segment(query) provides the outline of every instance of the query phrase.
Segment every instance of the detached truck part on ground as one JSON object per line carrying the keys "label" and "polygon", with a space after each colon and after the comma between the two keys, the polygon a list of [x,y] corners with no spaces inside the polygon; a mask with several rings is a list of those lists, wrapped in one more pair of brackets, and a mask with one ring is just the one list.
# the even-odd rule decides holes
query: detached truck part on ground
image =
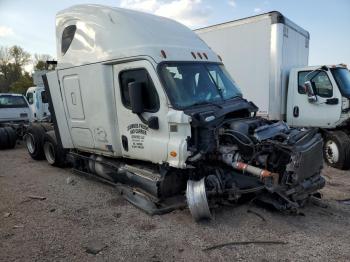
{"label": "detached truck part on ground", "polygon": [[46,132],[34,124],[30,132],[33,142],[28,150],[34,159],[40,159],[43,153],[50,164],[56,166],[72,165],[75,171],[84,174],[93,174],[115,185],[119,192],[130,202],[151,214],[164,213],[187,204],[195,219],[211,217],[210,208],[226,202],[235,203],[243,196],[251,196],[280,210],[296,210],[313,194],[326,183],[320,175],[322,167],[322,139],[315,129],[291,129],[282,122],[274,122],[254,116],[258,109],[254,104],[244,99],[215,53],[191,30],[172,20],[140,12],[94,5],[79,5],[59,12],[56,18],[56,31],[58,64],[56,70],[45,75],[44,82],[47,89],[54,129]]}
{"label": "detached truck part on ground", "polygon": [[301,127],[317,127],[321,129],[324,141],[323,153],[325,161],[331,166],[342,169],[350,169],[350,73],[344,65],[332,66],[308,66],[309,44],[310,37],[308,32],[295,24],[278,12],[269,13],[203,28],[195,31],[211,48],[221,56],[229,73],[233,76],[246,98],[256,103],[259,108],[258,115],[274,121],[285,120],[290,126]]}

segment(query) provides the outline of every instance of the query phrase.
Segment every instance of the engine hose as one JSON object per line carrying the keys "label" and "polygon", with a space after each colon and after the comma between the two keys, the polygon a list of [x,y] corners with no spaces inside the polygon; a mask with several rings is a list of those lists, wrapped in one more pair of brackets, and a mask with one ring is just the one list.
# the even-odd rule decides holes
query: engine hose
{"label": "engine hose", "polygon": [[228,133],[223,133],[222,135],[230,136],[234,138],[238,143],[239,144],[241,145],[239,146],[248,147],[253,151],[253,154],[255,154],[255,147],[253,143],[252,144],[248,144],[244,142],[236,136],[234,134]]}

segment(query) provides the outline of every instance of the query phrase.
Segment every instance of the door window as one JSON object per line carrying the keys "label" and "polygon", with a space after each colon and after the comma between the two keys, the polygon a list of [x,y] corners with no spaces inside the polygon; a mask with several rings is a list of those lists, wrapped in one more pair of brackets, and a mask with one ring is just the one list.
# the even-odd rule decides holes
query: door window
{"label": "door window", "polygon": [[74,25],[70,25],[65,28],[62,34],[61,45],[61,52],[63,56],[67,51],[73,40],[76,30],[76,26]]}
{"label": "door window", "polygon": [[42,91],[41,93],[42,103],[48,103],[48,99],[46,91]]}
{"label": "door window", "polygon": [[141,82],[146,83],[146,87],[143,91],[143,99],[144,107],[146,112],[154,112],[158,111],[159,107],[159,98],[156,90],[154,86],[153,82],[148,73],[145,69],[133,69],[131,70],[122,71],[119,75],[119,79],[121,95],[122,103],[126,108],[131,109],[130,98],[128,84],[132,82]]}
{"label": "door window", "polygon": [[[322,71],[316,71],[312,74],[308,75],[311,71],[302,71],[304,72],[299,72],[298,77],[298,92],[301,94],[305,94],[304,82],[307,81],[312,78],[311,82],[313,86],[314,90],[316,94],[317,95],[321,97],[328,98],[333,96],[333,90],[331,82],[326,72]],[[307,75],[307,80],[306,78]]]}
{"label": "door window", "polygon": [[32,105],[34,101],[33,100],[33,93],[27,93],[27,97],[26,97],[29,104]]}

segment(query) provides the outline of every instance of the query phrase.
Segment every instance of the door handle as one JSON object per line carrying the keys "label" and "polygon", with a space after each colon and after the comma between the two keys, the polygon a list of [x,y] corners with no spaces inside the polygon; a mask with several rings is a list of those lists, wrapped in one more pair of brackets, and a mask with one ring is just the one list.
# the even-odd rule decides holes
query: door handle
{"label": "door handle", "polygon": [[299,107],[298,106],[294,106],[293,111],[293,116],[295,117],[299,117]]}

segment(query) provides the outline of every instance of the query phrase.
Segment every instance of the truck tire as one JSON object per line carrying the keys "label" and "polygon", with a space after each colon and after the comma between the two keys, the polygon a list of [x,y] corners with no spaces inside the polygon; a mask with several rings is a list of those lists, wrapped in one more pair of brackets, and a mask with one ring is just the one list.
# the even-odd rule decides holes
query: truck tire
{"label": "truck tire", "polygon": [[6,131],[8,138],[8,149],[12,149],[14,148],[16,144],[17,136],[16,131],[11,127],[4,127],[5,132]]}
{"label": "truck tire", "polygon": [[5,129],[5,128],[0,127],[0,149],[6,149],[9,147],[9,143],[8,139],[9,141],[8,135]]}
{"label": "truck tire", "polygon": [[43,149],[44,147],[44,153],[47,161],[50,165],[58,167],[65,167],[66,165],[66,153],[64,149],[57,143],[57,140],[55,134],[53,130],[46,132],[44,136],[44,144]]}
{"label": "truck tire", "polygon": [[53,130],[54,130],[54,129],[51,123],[47,123],[43,122],[44,123],[40,123],[40,127],[41,125],[42,127],[45,131],[46,132]]}
{"label": "truck tire", "polygon": [[350,138],[345,132],[341,131],[333,131],[326,134],[325,136],[324,151],[323,155],[326,163],[330,166],[339,169],[346,170],[350,168]]}
{"label": "truck tire", "polygon": [[32,158],[32,159],[37,160],[42,160],[45,158],[43,148],[43,144],[45,132],[45,130],[41,125],[33,124],[28,127],[25,136],[25,141],[28,152]]}

